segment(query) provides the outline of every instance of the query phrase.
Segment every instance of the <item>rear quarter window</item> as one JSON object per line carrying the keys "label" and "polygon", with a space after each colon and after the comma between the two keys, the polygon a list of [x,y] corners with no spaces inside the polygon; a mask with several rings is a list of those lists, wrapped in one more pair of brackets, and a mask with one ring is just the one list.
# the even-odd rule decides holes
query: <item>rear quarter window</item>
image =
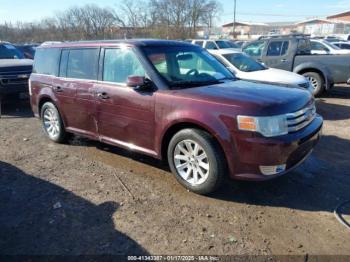
{"label": "rear quarter window", "polygon": [[33,73],[48,75],[57,76],[58,74],[60,55],[60,51],[62,51],[58,48],[38,48],[35,55],[33,70]]}

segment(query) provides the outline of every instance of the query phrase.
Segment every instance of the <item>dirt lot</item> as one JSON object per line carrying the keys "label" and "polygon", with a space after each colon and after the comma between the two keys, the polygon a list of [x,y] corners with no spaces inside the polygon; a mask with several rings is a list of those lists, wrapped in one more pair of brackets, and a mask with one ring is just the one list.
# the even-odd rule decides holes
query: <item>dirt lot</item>
{"label": "dirt lot", "polygon": [[247,254],[251,255],[266,254],[333,254],[350,255],[350,232],[334,218],[333,209],[344,200],[350,200],[350,87],[341,86],[318,100],[318,111],[325,119],[323,138],[313,154],[306,163],[291,174],[269,182],[259,183],[228,181],[220,192],[210,197],[199,196],[184,190],[162,164],[149,158],[85,139],[73,138],[68,145],[53,144],[44,137],[38,120],[32,117],[28,106],[4,107],[4,115],[0,122],[0,254],[58,254],[62,255],[83,254],[174,254],[179,255],[198,254]]}

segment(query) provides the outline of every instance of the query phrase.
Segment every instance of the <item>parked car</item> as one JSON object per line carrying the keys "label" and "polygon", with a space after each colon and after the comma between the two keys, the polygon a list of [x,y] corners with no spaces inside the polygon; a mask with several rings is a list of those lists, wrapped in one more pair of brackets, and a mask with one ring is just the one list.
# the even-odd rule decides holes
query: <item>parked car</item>
{"label": "parked car", "polygon": [[229,49],[230,49],[238,51],[240,50],[240,47],[236,44],[229,40],[202,40],[199,39],[195,40],[189,40],[191,43],[199,46],[209,50]]}
{"label": "parked car", "polygon": [[340,42],[333,42],[332,44],[340,48],[341,49],[343,49],[350,50],[350,41],[344,41]]}
{"label": "parked car", "polygon": [[234,44],[238,46],[240,48],[241,48],[250,41],[234,41]]}
{"label": "parked car", "polygon": [[9,43],[5,42],[0,42],[0,100],[3,102],[8,100],[12,98],[28,98],[28,80],[30,75],[32,71],[32,66],[33,60],[25,59],[22,53],[13,45]]}
{"label": "parked car", "polygon": [[311,45],[309,37],[290,35],[284,36],[265,38],[252,42],[243,47],[243,51],[259,62],[263,62],[268,67],[281,69],[294,72],[302,75],[309,79],[314,89],[314,93],[316,96],[320,94],[325,90],[329,90],[335,83],[345,83],[350,82],[350,54],[338,55],[311,55]]}
{"label": "parked car", "polygon": [[183,42],[155,40],[127,40],[123,41],[111,41],[66,43],[42,46],[37,48],[34,65],[34,71],[30,78],[31,107],[36,117],[40,117],[46,135],[54,142],[63,142],[69,132],[152,156],[156,158],[168,160],[170,168],[180,183],[191,191],[201,194],[207,194],[216,190],[228,173],[232,178],[258,181],[271,179],[286,174],[305,160],[318,141],[323,122],[321,117],[316,113],[314,97],[308,92],[298,89],[289,89],[273,85],[258,84],[235,79],[233,74],[205,50],[197,46]]}
{"label": "parked car", "polygon": [[311,42],[311,54],[330,54],[334,55],[343,54],[350,54],[350,51],[346,50],[343,50],[329,42],[325,40],[318,40],[312,39]]}
{"label": "parked car", "polygon": [[38,45],[34,44],[25,44],[21,45],[17,44],[16,47],[19,50],[23,53],[25,58],[32,59],[34,59],[35,51],[35,50]]}
{"label": "parked car", "polygon": [[272,84],[292,88],[302,88],[307,90],[313,94],[313,89],[309,81],[304,77],[295,73],[284,70],[270,68],[256,61],[247,55],[241,52],[234,51],[228,50],[210,50],[209,52],[215,57],[222,63],[240,79],[262,83]]}

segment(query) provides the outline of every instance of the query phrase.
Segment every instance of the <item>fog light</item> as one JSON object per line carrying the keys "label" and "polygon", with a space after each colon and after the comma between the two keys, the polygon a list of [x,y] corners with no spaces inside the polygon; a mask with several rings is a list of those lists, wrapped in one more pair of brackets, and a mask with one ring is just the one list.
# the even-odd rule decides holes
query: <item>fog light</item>
{"label": "fog light", "polygon": [[278,174],[284,172],[286,169],[286,165],[278,165],[276,166],[260,166],[260,170],[263,175],[270,176]]}

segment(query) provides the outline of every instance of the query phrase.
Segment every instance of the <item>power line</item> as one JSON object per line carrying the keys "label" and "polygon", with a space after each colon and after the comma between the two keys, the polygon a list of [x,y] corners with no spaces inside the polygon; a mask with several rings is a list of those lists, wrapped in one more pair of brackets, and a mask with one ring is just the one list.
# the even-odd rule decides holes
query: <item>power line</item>
{"label": "power line", "polygon": [[[263,13],[251,13],[239,12],[241,13],[236,13],[236,15],[240,15],[245,16],[245,15],[254,16],[266,16],[283,17],[312,17],[327,16],[325,15],[318,15],[312,14],[314,15],[308,14],[297,14],[293,15],[289,14],[281,14]],[[232,13],[224,13],[223,16],[227,16],[235,14],[231,12]]]}

